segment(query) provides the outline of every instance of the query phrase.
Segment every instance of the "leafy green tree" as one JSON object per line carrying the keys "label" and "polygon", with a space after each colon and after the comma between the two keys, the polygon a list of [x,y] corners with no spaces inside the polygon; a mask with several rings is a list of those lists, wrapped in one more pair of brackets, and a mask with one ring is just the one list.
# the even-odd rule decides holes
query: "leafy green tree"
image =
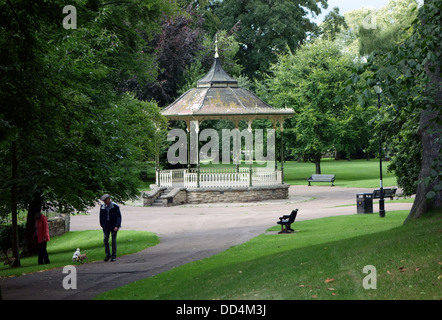
{"label": "leafy green tree", "polygon": [[244,74],[251,79],[258,78],[260,73],[265,73],[271,64],[277,62],[277,55],[287,52],[287,47],[294,51],[306,40],[308,33],[318,32],[317,26],[307,18],[308,11],[319,14],[322,8],[327,8],[327,0],[308,1],[292,0],[225,0],[219,1],[214,11],[221,21],[221,29],[229,30],[237,25],[238,29],[238,40],[242,45],[238,53],[239,62],[244,68]]}
{"label": "leafy green tree", "polygon": [[14,256],[18,265],[17,213],[19,209],[28,210],[26,250],[32,252],[33,214],[42,209],[44,203],[51,203],[66,210],[82,210],[95,202],[101,192],[109,192],[118,200],[125,200],[137,195],[134,166],[152,152],[151,142],[156,133],[156,128],[165,124],[155,103],[137,101],[131,94],[119,90],[130,76],[136,75],[141,79],[148,79],[155,68],[152,56],[143,53],[141,49],[147,45],[141,34],[153,35],[159,28],[158,17],[173,11],[173,3],[159,0],[139,1],[75,1],[78,16],[77,29],[64,29],[62,25],[64,1],[7,1],[1,3],[0,42],[1,46],[0,95],[1,104],[0,113],[0,171],[1,191],[0,196],[2,212],[12,212],[14,235]]}
{"label": "leafy green tree", "polygon": [[342,29],[347,29],[348,27],[345,21],[345,18],[339,14],[339,9],[338,7],[334,7],[332,11],[331,11],[326,15],[322,24],[320,25],[322,33],[322,36],[326,38],[327,39],[334,41],[335,40],[337,35],[341,32]]}
{"label": "leafy green tree", "polygon": [[321,173],[320,162],[323,154],[343,150],[351,153],[354,145],[362,145],[367,139],[358,128],[363,119],[363,112],[356,105],[354,95],[342,90],[343,84],[350,75],[355,65],[352,57],[341,52],[340,47],[335,43],[328,40],[318,39],[313,43],[304,45],[294,54],[281,55],[277,64],[272,66],[273,75],[266,82],[260,93],[272,105],[276,107],[292,107],[295,111],[295,115],[286,121],[284,134],[288,137],[286,142],[293,156],[308,161],[314,162],[316,166],[316,173]]}
{"label": "leafy green tree", "polygon": [[368,56],[374,51],[384,50],[385,51],[389,50],[396,45],[399,41],[403,40],[405,35],[402,30],[410,25],[412,21],[417,17],[413,10],[418,6],[417,0],[404,0],[402,1],[389,1],[386,6],[377,10],[375,9],[363,8],[351,11],[344,14],[346,23],[349,28],[342,32],[342,35],[346,40],[349,46],[352,41],[362,56]]}
{"label": "leafy green tree", "polygon": [[164,17],[161,22],[161,32],[153,38],[150,42],[153,48],[153,53],[159,72],[147,82],[140,81],[137,77],[132,77],[128,82],[126,88],[137,92],[137,96],[143,100],[156,100],[161,108],[167,105],[177,98],[177,93],[181,84],[184,80],[184,74],[185,70],[196,63],[199,53],[203,48],[202,44],[205,34],[202,28],[202,14],[189,4],[186,8],[179,11],[173,16]]}
{"label": "leafy green tree", "polygon": [[394,158],[393,168],[398,178],[399,185],[409,194],[416,192],[414,203],[407,220],[421,217],[433,210],[440,211],[442,204],[442,156],[441,145],[442,127],[440,109],[442,97],[440,70],[441,56],[442,51],[440,38],[441,30],[440,22],[441,16],[440,10],[442,6],[441,0],[425,1],[423,6],[418,10],[418,17],[407,31],[412,34],[398,45],[387,52],[380,54],[374,54],[369,60],[365,68],[360,69],[358,73],[370,72],[374,75],[367,82],[367,90],[377,82],[381,80],[383,91],[382,96],[385,113],[388,115],[382,127],[390,136],[395,138],[397,152],[408,152],[406,156],[400,154]]}
{"label": "leafy green tree", "polygon": [[180,6],[183,7],[188,7],[189,5],[193,7],[198,15],[200,15],[202,19],[202,29],[207,33],[209,37],[213,37],[220,29],[220,19],[215,13],[215,9],[218,5],[218,1],[208,0],[179,0]]}

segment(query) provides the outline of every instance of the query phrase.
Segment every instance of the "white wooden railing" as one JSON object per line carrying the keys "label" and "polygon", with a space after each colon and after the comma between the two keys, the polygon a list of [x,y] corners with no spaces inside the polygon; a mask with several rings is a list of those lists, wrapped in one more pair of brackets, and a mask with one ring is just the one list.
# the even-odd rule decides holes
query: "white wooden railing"
{"label": "white wooden railing", "polygon": [[255,186],[280,184],[282,183],[281,178],[281,171],[277,170],[277,171],[273,170],[271,171],[258,171],[253,173],[252,178],[252,184]]}
{"label": "white wooden railing", "polygon": [[165,170],[160,171],[157,175],[157,185],[161,187],[169,187],[179,186],[189,188],[194,188],[198,187],[205,188],[227,188],[255,186],[264,186],[280,184],[282,183],[282,176],[281,171],[267,168],[253,168],[251,173],[249,168],[242,167],[237,170],[234,168],[208,168],[200,169],[199,174],[197,169],[193,168],[189,170],[185,169]]}
{"label": "white wooden railing", "polygon": [[[164,187],[171,187],[175,185],[179,185],[184,183],[184,175],[188,173],[186,169],[174,169],[172,170],[165,170],[159,171],[159,186]],[[158,184],[158,179],[157,181],[157,186]]]}

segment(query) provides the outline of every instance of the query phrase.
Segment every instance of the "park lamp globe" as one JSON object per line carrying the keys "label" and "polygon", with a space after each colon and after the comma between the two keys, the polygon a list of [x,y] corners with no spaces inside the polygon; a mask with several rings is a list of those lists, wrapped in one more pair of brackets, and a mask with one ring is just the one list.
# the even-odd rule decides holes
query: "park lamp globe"
{"label": "park lamp globe", "polygon": [[380,85],[380,84],[379,80],[375,86],[374,85],[374,89],[376,93],[377,95],[378,93],[378,95],[382,93],[382,89]]}

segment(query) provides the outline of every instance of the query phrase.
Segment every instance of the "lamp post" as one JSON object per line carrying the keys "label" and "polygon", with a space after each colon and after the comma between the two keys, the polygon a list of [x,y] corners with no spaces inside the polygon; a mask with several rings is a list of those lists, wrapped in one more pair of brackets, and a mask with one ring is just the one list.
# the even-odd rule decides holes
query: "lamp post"
{"label": "lamp post", "polygon": [[[379,211],[379,216],[381,217],[385,217],[384,196],[383,184],[382,169],[382,131],[383,130],[379,129],[379,151],[380,173],[380,190]],[[380,115],[380,106],[381,108],[380,98],[382,91],[379,80],[376,85],[375,84],[374,89],[378,97],[378,111]]]}

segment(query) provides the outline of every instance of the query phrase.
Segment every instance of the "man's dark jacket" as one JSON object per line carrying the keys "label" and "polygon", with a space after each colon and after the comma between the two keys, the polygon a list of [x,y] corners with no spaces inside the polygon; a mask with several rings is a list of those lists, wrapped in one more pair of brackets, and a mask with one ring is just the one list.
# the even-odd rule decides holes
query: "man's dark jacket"
{"label": "man's dark jacket", "polygon": [[121,214],[120,209],[118,205],[112,202],[111,202],[110,206],[109,215],[109,221],[105,221],[107,220],[107,212],[105,208],[105,204],[101,205],[100,212],[100,225],[103,229],[108,228],[112,229],[116,227],[120,228],[121,226]]}

